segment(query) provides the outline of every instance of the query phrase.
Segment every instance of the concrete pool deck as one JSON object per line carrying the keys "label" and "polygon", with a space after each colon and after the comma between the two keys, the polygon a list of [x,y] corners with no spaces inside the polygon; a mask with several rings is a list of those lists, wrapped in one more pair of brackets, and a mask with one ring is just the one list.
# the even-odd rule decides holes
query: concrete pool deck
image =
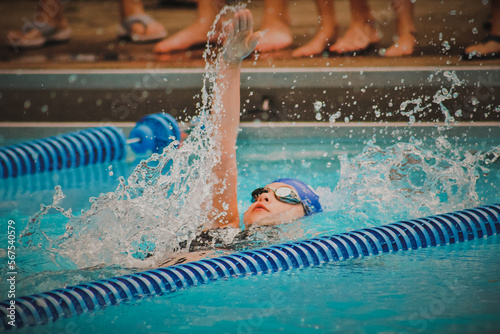
{"label": "concrete pool deck", "polygon": [[[460,56],[466,46],[483,38],[488,32],[483,28],[490,6],[468,1],[418,1],[415,5],[415,15],[419,38],[419,50],[416,56],[387,59],[372,51],[361,57],[340,57],[325,53],[316,57],[292,58],[291,51],[309,40],[314,34],[317,23],[316,9],[313,0],[289,1],[294,39],[292,47],[284,50],[259,54],[257,58],[245,60],[243,65],[242,88],[243,107],[247,112],[244,120],[281,121],[328,121],[328,116],[342,109],[341,122],[348,115],[351,121],[379,121],[381,113],[367,115],[375,105],[384,111],[389,107],[398,108],[404,99],[434,95],[441,86],[452,87],[443,78],[443,72],[454,72],[466,84],[450,84],[460,98],[451,111],[462,110],[455,119],[466,121],[499,121],[498,100],[500,96],[500,59],[464,61]],[[73,37],[69,43],[48,46],[41,49],[19,51],[5,45],[0,48],[0,122],[56,121],[135,121],[145,114],[164,111],[179,117],[194,112],[194,95],[199,94],[204,66],[202,47],[160,56],[153,54],[153,44],[139,45],[116,40],[118,1],[93,1],[73,0],[66,3],[65,11],[73,31]],[[145,0],[146,11],[163,23],[170,35],[184,27],[197,16],[194,6],[173,5],[173,1]],[[20,29],[25,22],[33,18],[35,3],[27,0],[15,1],[0,1],[0,12],[8,13],[0,23],[0,34],[4,39],[9,30]],[[383,35],[379,47],[387,47],[391,44],[396,22],[387,0],[374,0],[369,3]],[[347,28],[350,18],[348,0],[337,0],[335,6],[341,35]],[[263,6],[263,0],[254,0],[249,4],[259,27]],[[387,121],[406,121],[408,117],[396,116],[389,110],[386,115]],[[320,118],[312,107],[315,101],[325,101]],[[442,114],[442,109],[427,113],[419,120],[423,121]],[[266,108],[275,110],[284,109],[285,113],[267,112]]]}

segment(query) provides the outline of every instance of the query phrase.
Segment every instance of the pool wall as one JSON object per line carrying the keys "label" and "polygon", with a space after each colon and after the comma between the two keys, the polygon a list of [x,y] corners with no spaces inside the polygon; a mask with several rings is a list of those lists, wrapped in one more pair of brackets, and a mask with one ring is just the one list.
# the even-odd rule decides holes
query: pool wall
{"label": "pool wall", "polygon": [[447,245],[492,236],[500,233],[500,203],[461,211],[405,221],[328,236],[273,246],[255,250],[163,268],[97,281],[4,301],[0,302],[1,322],[2,329],[13,329],[12,320],[17,328],[42,325],[53,321],[103,309],[109,306],[148,297],[158,296],[225,278],[265,274],[322,265],[326,263],[407,250]]}
{"label": "pool wall", "polygon": [[[443,111],[434,98],[437,94],[448,99],[444,103],[456,121],[475,122],[500,121],[500,111],[496,109],[500,88],[500,71],[494,66],[471,67],[461,66],[450,66],[441,68],[431,67],[411,68],[383,67],[343,68],[335,67],[313,68],[244,68],[241,75],[242,121],[317,121],[328,122],[331,115],[341,111],[339,122],[347,117],[349,122],[408,122],[408,113],[413,113],[418,121],[444,121]],[[200,95],[205,69],[167,69],[154,68],[147,70],[32,70],[0,71],[0,122],[135,122],[143,116],[163,111],[179,119],[196,114],[196,103],[201,101]],[[422,100],[417,113],[411,105],[401,114],[401,103],[418,98]],[[323,102],[319,111],[313,108],[314,102]]]}

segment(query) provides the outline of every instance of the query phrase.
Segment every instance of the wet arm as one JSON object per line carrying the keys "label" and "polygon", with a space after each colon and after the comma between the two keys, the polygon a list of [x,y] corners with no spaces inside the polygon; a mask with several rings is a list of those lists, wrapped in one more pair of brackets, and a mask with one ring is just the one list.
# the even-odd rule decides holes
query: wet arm
{"label": "wet arm", "polygon": [[214,210],[211,219],[214,223],[214,227],[223,227],[230,226],[235,228],[239,228],[239,216],[237,204],[237,173],[236,150],[236,141],[239,128],[240,106],[240,73],[241,65],[239,61],[238,63],[224,64],[225,68],[219,73],[218,84],[224,86],[221,99],[223,107],[215,116],[219,130],[218,147],[220,150],[220,160],[214,169],[214,173],[219,182],[213,191],[214,192],[213,203]]}
{"label": "wet arm", "polygon": [[239,128],[240,108],[240,81],[241,61],[255,49],[260,33],[253,33],[253,19],[249,10],[241,10],[235,14],[225,46],[224,62],[218,76],[217,83],[220,89],[222,108],[217,108],[214,112],[215,123],[219,130],[218,146],[221,152],[220,162],[214,167],[214,173],[218,180],[225,180],[225,182],[218,182],[214,190],[213,205],[214,209],[210,216],[214,228],[230,226],[235,228],[239,228],[239,218],[237,196],[237,173],[236,150],[236,141]]}

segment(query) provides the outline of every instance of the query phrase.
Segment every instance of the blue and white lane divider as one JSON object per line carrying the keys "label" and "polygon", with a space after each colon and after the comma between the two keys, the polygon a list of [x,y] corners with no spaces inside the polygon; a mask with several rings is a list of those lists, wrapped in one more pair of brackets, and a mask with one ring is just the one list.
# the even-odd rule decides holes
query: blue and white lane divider
{"label": "blue and white lane divider", "polygon": [[161,153],[165,147],[174,141],[181,142],[181,132],[178,122],[170,115],[163,112],[142,117],[131,132],[128,141],[120,128],[112,126],[99,127],[61,135],[26,142],[14,145],[0,147],[0,179],[14,178],[25,175],[52,171],[114,161],[123,159],[126,154],[126,145],[129,144],[131,149],[136,153],[144,153],[149,150],[153,153]]}
{"label": "blue and white lane divider", "polygon": [[250,251],[246,251],[217,258],[209,259],[112,278],[18,298],[14,300],[14,313],[11,301],[7,300],[0,303],[1,329],[11,329],[9,314],[15,314],[16,328],[41,325],[63,318],[73,317],[84,313],[101,310],[109,306],[146,297],[157,296],[224,278],[263,274],[321,265],[325,263],[405,250],[452,244],[499,234],[500,230],[500,204],[496,204],[424,218],[398,222],[387,225],[278,245]]}

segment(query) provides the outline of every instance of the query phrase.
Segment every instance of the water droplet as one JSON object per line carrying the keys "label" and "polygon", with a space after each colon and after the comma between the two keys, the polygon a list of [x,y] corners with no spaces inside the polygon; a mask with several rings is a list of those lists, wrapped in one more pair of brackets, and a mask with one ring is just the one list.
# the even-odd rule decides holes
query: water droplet
{"label": "water droplet", "polygon": [[475,26],[472,30],[473,35],[474,34],[478,34],[478,30]]}
{"label": "water droplet", "polygon": [[337,119],[341,117],[341,113],[342,112],[338,111],[336,113],[331,115],[329,118],[329,122],[332,124],[336,122],[336,118]]}
{"label": "water droplet", "polygon": [[315,101],[313,105],[314,105],[314,109],[316,112],[320,111],[323,106],[325,105],[324,102],[320,101]]}

